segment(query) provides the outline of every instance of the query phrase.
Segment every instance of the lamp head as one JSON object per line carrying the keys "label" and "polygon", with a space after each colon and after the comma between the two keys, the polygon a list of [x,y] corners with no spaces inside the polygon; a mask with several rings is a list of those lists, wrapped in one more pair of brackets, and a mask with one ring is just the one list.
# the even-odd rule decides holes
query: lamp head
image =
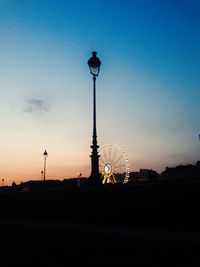
{"label": "lamp head", "polygon": [[97,53],[98,52],[94,51],[92,53],[92,57],[88,60],[88,64],[90,69],[90,73],[94,76],[98,76],[98,75],[100,71],[101,62],[97,56],[96,57]]}
{"label": "lamp head", "polygon": [[43,154],[44,158],[46,159],[48,156],[48,154],[46,150],[45,150]]}

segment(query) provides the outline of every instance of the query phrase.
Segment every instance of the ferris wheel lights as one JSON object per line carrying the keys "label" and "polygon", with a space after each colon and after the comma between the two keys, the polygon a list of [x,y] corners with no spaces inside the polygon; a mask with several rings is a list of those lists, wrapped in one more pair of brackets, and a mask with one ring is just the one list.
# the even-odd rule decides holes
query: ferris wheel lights
{"label": "ferris wheel lights", "polygon": [[108,183],[127,182],[129,178],[129,166],[127,154],[120,147],[115,144],[107,144],[102,146],[102,147],[98,150],[102,152],[101,155],[100,159],[102,163],[100,166],[100,172],[102,173],[103,183]]}

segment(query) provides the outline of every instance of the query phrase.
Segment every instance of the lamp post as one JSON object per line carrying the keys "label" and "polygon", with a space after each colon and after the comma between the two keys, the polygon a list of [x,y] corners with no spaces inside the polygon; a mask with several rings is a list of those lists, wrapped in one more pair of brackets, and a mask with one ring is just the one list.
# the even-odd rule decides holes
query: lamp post
{"label": "lamp post", "polygon": [[82,173],[78,173],[78,187],[80,187],[80,178],[82,177]]}
{"label": "lamp post", "polygon": [[41,180],[43,180],[43,173],[44,173],[42,169],[41,171]]}
{"label": "lamp post", "polygon": [[44,160],[44,178],[43,176],[45,182],[46,179],[46,160],[48,156],[48,154],[46,150],[45,150],[43,154]]}
{"label": "lamp post", "polygon": [[99,170],[99,159],[98,150],[99,146],[97,144],[97,139],[96,120],[96,78],[99,74],[101,63],[101,62],[97,56],[97,52],[93,51],[92,54],[92,56],[88,61],[89,68],[91,73],[93,77],[93,133],[92,144],[91,149],[92,147],[92,152],[90,156],[91,158],[91,173],[90,177],[93,181],[97,181],[98,182],[100,177]]}

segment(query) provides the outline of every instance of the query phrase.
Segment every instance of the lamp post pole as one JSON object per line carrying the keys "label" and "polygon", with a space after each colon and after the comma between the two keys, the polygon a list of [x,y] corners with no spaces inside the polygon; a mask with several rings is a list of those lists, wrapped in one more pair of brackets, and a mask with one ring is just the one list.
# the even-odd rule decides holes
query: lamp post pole
{"label": "lamp post pole", "polygon": [[94,181],[99,182],[100,175],[99,172],[99,160],[98,149],[99,147],[97,143],[97,139],[96,120],[96,77],[98,76],[100,69],[101,62],[97,56],[96,57],[97,54],[94,50],[92,53],[92,57],[88,60],[88,64],[90,69],[90,73],[92,74],[93,78],[93,135],[91,149],[92,147],[92,152],[90,156],[91,158],[91,173],[90,178]]}
{"label": "lamp post pole", "polygon": [[44,178],[43,176],[45,182],[46,179],[46,160],[48,156],[48,154],[46,150],[45,150],[43,154],[44,158]]}
{"label": "lamp post pole", "polygon": [[82,173],[78,173],[78,189],[80,186],[80,178],[82,177]]}

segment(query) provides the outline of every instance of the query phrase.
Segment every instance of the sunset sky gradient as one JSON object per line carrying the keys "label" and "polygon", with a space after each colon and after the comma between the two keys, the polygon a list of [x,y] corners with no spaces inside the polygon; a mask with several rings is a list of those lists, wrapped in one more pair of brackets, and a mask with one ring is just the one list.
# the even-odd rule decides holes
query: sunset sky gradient
{"label": "sunset sky gradient", "polygon": [[31,179],[40,179],[40,173],[43,168],[43,153],[46,148],[49,155],[47,159],[47,179],[61,179],[69,177],[76,177],[79,171],[85,176],[90,175],[90,159],[92,136],[92,80],[87,63],[92,51],[96,50],[102,63],[100,74],[97,80],[97,124],[98,142],[100,146],[109,143],[118,145],[125,150],[129,160],[131,170],[138,170],[142,168],[152,168],[159,172],[163,171],[166,166],[174,166],[180,164],[194,163],[200,159],[200,143],[198,138],[200,131],[200,1],[196,0],[100,0],[72,0],[0,0],[0,132],[0,179],[4,178],[6,183],[23,181]]}

